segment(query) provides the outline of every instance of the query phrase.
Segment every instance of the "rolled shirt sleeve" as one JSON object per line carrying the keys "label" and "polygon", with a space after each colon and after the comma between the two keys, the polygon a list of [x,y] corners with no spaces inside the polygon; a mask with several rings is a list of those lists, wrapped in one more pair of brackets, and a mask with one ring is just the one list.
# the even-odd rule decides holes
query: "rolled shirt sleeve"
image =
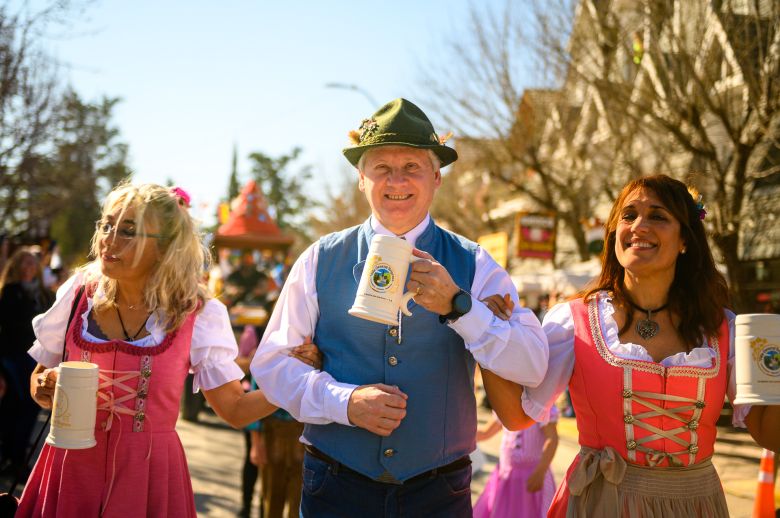
{"label": "rolled shirt sleeve", "polygon": [[235,336],[232,330],[227,309],[223,303],[216,299],[210,299],[205,304],[202,310],[196,317],[194,324],[190,353],[191,369],[194,374],[193,387],[193,393],[200,389],[211,390],[234,380],[240,380],[244,375],[242,370],[235,362],[238,352],[238,348]]}
{"label": "rolled shirt sleeve", "polygon": [[[472,310],[448,325],[462,337],[467,348],[481,366],[503,378],[532,388],[540,384],[546,373],[549,355],[546,337],[538,320],[531,310],[520,306],[518,293],[506,271],[496,263],[487,252],[479,247],[476,257],[476,272],[471,286]],[[495,294],[502,296],[508,292],[514,303],[514,308],[510,319],[505,321],[495,316],[489,308],[479,300]]]}

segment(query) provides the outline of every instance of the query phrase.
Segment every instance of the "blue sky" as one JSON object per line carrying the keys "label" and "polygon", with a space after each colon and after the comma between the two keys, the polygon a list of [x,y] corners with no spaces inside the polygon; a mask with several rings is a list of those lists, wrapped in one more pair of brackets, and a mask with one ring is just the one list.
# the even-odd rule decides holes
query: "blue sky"
{"label": "blue sky", "polygon": [[94,100],[103,95],[121,97],[114,119],[130,149],[130,161],[137,181],[164,182],[168,177],[192,193],[199,217],[208,222],[212,219],[213,205],[226,191],[234,142],[239,151],[239,170],[244,181],[249,178],[248,153],[256,150],[275,156],[299,146],[306,152],[300,162],[310,164],[318,179],[310,185],[312,194],[320,196],[326,182],[335,185],[348,164],[339,151],[347,144],[347,132],[377,108],[358,92],[324,87],[330,82],[358,85],[380,104],[397,97],[421,98],[420,70],[433,60],[458,59],[446,51],[445,41],[463,29],[469,10],[469,0],[329,1],[147,1],[104,0],[93,3],[58,37],[49,39],[48,48],[63,64],[62,73],[85,99]]}

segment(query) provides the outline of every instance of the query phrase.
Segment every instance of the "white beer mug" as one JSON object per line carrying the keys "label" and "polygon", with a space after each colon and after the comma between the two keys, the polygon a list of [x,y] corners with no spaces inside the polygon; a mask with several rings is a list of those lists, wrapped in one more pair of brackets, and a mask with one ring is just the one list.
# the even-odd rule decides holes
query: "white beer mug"
{"label": "white beer mug", "polygon": [[54,395],[50,431],[45,443],[55,447],[69,449],[85,449],[95,446],[94,430],[96,419],[98,382],[98,365],[93,363],[77,361],[67,361],[62,363],[55,369],[58,373]]}
{"label": "white beer mug", "polygon": [[403,239],[391,236],[373,235],[353,306],[347,311],[350,315],[376,322],[391,325],[397,324],[399,308],[407,317],[412,315],[407,306],[410,300],[416,295],[412,292],[403,293],[403,291],[410,263],[418,259],[412,254],[413,246]]}
{"label": "white beer mug", "polygon": [[735,404],[760,404],[775,405],[780,404],[780,314],[742,314],[737,316],[735,321],[736,333],[735,345],[736,391]]}

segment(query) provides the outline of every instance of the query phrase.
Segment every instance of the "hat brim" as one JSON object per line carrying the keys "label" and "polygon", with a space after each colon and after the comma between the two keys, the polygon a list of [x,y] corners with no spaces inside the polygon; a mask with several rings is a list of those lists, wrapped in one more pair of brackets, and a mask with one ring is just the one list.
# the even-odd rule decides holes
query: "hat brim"
{"label": "hat brim", "polygon": [[414,144],[406,142],[395,142],[385,141],[376,143],[351,147],[343,149],[343,154],[352,165],[356,167],[360,159],[364,152],[370,149],[382,146],[403,146],[421,149],[430,149],[437,155],[441,162],[441,168],[449,165],[458,159],[457,152],[452,148],[443,145],[435,144]]}

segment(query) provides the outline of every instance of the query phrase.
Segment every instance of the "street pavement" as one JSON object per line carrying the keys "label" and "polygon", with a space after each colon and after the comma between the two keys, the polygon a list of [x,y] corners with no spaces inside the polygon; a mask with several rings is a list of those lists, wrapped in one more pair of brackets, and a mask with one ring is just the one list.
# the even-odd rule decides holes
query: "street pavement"
{"label": "street pavement", "polygon": [[[191,422],[180,419],[177,428],[186,452],[192,479],[197,512],[200,517],[220,518],[237,516],[240,507],[241,493],[241,474],[244,452],[244,440],[242,432],[232,429],[207,409],[200,412],[198,422]],[[730,513],[733,518],[750,518],[752,510],[761,451],[746,432],[723,427],[719,430],[713,462],[722,480]],[[552,467],[556,482],[560,482],[571,461],[578,451],[576,422],[571,418],[562,418],[558,426],[560,442]],[[472,495],[475,502],[498,458],[501,434],[479,444],[486,457],[484,468],[473,476]],[[491,414],[480,407],[478,418],[482,426]],[[6,477],[0,477],[0,491],[5,491],[11,481]],[[258,518],[258,492],[253,507],[253,518]],[[780,502],[780,490],[776,495],[778,506]]]}
{"label": "street pavement", "polygon": [[[243,459],[244,443],[241,432],[230,429],[209,412],[200,412],[199,423],[193,423],[181,420],[177,426],[186,450],[196,496],[196,506],[200,517],[235,517],[240,507],[240,476]],[[747,433],[726,427],[720,427],[713,462],[721,478],[725,491],[730,514],[734,518],[747,518],[751,516],[756,486],[761,449],[755,445]],[[558,426],[560,442],[552,467],[556,482],[560,482],[570,463],[578,451],[576,421],[572,418],[562,418]],[[472,486],[472,498],[476,501],[497,461],[501,436],[499,434],[479,445],[487,458],[483,470],[474,474]],[[482,426],[490,416],[488,411],[480,408],[479,421]],[[257,496],[252,512],[257,513]],[[775,495],[780,506],[780,491]]]}

